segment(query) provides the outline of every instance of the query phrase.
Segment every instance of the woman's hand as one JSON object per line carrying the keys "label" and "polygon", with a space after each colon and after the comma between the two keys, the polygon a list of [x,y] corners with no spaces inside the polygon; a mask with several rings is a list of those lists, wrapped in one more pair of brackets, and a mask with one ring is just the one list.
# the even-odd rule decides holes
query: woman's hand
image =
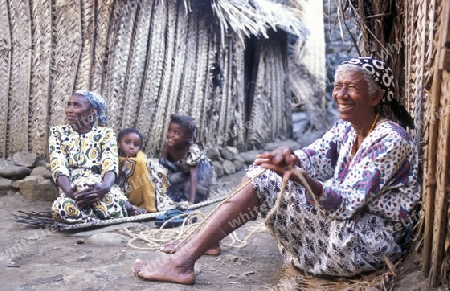
{"label": "woman's hand", "polygon": [[104,196],[110,191],[111,187],[111,186],[103,184],[86,184],[87,188],[81,191],[74,193],[75,199],[78,207],[83,208],[87,206],[95,203],[103,199]]}
{"label": "woman's hand", "polygon": [[109,192],[114,182],[115,178],[115,173],[111,171],[104,174],[103,180],[101,184],[86,184],[87,188],[74,194],[76,202],[78,207],[83,208],[87,206],[95,203],[103,199],[105,195]]}
{"label": "woman's hand", "polygon": [[289,170],[297,166],[297,167],[301,166],[298,158],[295,154],[291,147],[279,147],[270,153],[266,152],[257,156],[253,164],[254,165],[263,167],[263,168],[272,170],[281,176],[282,176]]}

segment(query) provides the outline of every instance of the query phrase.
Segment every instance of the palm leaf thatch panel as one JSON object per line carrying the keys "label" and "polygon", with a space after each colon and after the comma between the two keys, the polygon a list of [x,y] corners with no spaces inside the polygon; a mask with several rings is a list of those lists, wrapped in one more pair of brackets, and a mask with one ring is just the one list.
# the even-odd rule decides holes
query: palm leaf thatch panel
{"label": "palm leaf thatch panel", "polygon": [[51,88],[50,93],[51,99],[50,106],[51,110],[50,119],[50,126],[61,124],[65,120],[64,109],[67,99],[73,90],[77,75],[78,64],[81,56],[81,42],[82,36],[81,0],[77,1],[57,1],[53,6],[53,32],[52,36],[53,42],[52,55]]}
{"label": "palm leaf thatch panel", "polygon": [[52,31],[52,9],[50,1],[43,2],[37,1],[31,1],[32,29],[32,61],[31,74],[30,103],[30,129],[29,133],[31,138],[31,149],[36,152],[41,153],[47,152],[48,129],[47,131],[49,113],[50,80],[52,40],[50,32]]}
{"label": "palm leaf thatch panel", "polygon": [[126,99],[126,86],[127,76],[129,69],[130,57],[132,45],[132,40],[134,28],[135,18],[137,11],[137,1],[125,1],[120,15],[118,19],[118,27],[115,33],[114,46],[112,56],[110,73],[108,76],[109,85],[108,116],[109,118],[108,125],[116,129],[120,129],[122,126],[122,116],[123,116]]}
{"label": "palm leaf thatch panel", "polygon": [[[10,35],[10,29],[9,16],[8,1],[4,0],[0,0],[0,27],[3,29],[0,29],[0,80],[1,84],[10,84],[11,55],[12,45]],[[0,157],[5,157],[7,152],[8,126],[8,106],[9,86],[4,86],[2,90],[0,90]]]}
{"label": "palm leaf thatch panel", "polygon": [[[261,148],[267,142],[277,138],[288,138],[290,133],[289,123],[291,111],[290,107],[288,76],[286,72],[286,48],[281,44],[284,43],[275,39],[262,40],[258,41],[258,49],[257,68],[255,72],[253,91],[250,98],[252,98],[251,102],[250,125],[247,136],[249,145],[254,148]],[[285,56],[281,58],[274,56]]]}
{"label": "palm leaf thatch panel", "polygon": [[10,88],[8,107],[8,131],[15,134],[9,134],[8,143],[15,146],[18,149],[27,151],[29,147],[28,139],[29,135],[29,117],[29,97],[31,66],[31,28],[30,9],[28,2],[16,1],[9,1],[10,20],[12,41],[14,48],[11,55]]}
{"label": "palm leaf thatch panel", "polygon": [[93,24],[94,34],[93,39],[94,45],[92,51],[92,65],[90,69],[91,73],[89,76],[90,80],[89,82],[91,90],[98,92],[107,96],[103,91],[103,84],[105,80],[106,71],[104,67],[108,60],[108,54],[109,46],[108,35],[112,32],[110,23],[114,23],[111,19],[115,1],[94,1],[94,15]]}

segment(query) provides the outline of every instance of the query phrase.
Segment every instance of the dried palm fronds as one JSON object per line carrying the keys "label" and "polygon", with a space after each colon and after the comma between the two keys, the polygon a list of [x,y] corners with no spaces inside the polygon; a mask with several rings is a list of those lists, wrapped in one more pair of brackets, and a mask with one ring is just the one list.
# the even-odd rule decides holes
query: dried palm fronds
{"label": "dried palm fronds", "polygon": [[11,53],[10,90],[10,95],[8,107],[8,129],[12,134],[8,134],[8,143],[15,146],[8,149],[10,154],[16,151],[24,151],[28,150],[29,127],[29,95],[31,75],[31,65],[32,61],[30,48],[32,43],[31,38],[31,20],[29,2],[18,1],[9,2],[10,13],[16,16],[11,18],[10,27],[14,48]]}
{"label": "dried palm fronds", "polygon": [[[153,20],[151,24],[151,37],[148,50],[148,64],[151,64],[151,67],[147,68],[147,72],[148,76],[146,80],[148,88],[148,94],[155,98],[155,104],[156,110],[154,116],[152,116],[151,130],[149,132],[148,141],[155,145],[148,149],[148,144],[146,147],[146,151],[153,150],[153,153],[159,153],[159,146],[162,145],[162,138],[166,131],[166,127],[165,118],[167,109],[168,95],[160,95],[160,91],[162,86],[163,74],[165,58],[165,33],[168,19],[167,14],[168,9],[165,4],[154,1],[152,9]],[[144,107],[142,110],[146,110]]]}
{"label": "dried palm fronds", "polygon": [[[159,151],[161,148],[169,122],[171,114],[175,113],[179,95],[168,95],[174,85],[173,84],[180,84],[181,80],[174,80],[173,69],[176,55],[178,54],[178,43],[173,41],[174,38],[177,31],[177,27],[173,25],[176,21],[177,13],[182,13],[181,7],[175,3],[171,3],[167,5],[165,13],[168,17],[164,16],[165,20],[159,29],[162,29],[161,34],[162,40],[166,45],[163,46],[164,49],[160,52],[160,55],[156,55],[157,59],[155,60],[161,69],[160,73],[156,76],[159,81],[159,90],[156,92],[163,102],[158,104],[158,111],[160,118],[155,115],[156,119],[152,126],[154,129],[156,125],[161,136],[153,136],[151,148],[147,148],[156,155],[159,155]],[[185,46],[186,51],[180,53],[183,55],[187,51],[195,49],[184,43],[180,43],[181,46]],[[182,94],[186,88],[183,87],[176,88],[178,94]],[[186,74],[193,74],[193,72],[186,72],[184,68],[181,72],[178,76],[182,76]],[[186,61],[179,59],[181,67],[183,69]]]}
{"label": "dried palm fronds", "polygon": [[80,1],[81,30],[81,34],[84,36],[81,40],[81,44],[80,59],[78,65],[75,83],[75,89],[89,90],[91,86],[90,82],[91,68],[93,61],[94,39],[94,34],[90,32],[94,31],[95,17],[94,18],[95,12],[94,1]]}
{"label": "dried palm fronds", "polygon": [[48,132],[47,127],[50,110],[49,105],[51,56],[52,44],[52,40],[51,35],[47,32],[52,30],[52,18],[51,1],[42,2],[31,1],[32,29],[33,33],[32,68],[30,98],[30,105],[31,111],[30,126],[31,148],[38,153],[47,153]]}
{"label": "dried palm fronds", "polygon": [[147,46],[150,36],[150,29],[152,17],[152,9],[147,9],[152,6],[153,1],[149,0],[140,0],[137,4],[137,12],[135,15],[135,24],[132,30],[130,53],[128,60],[128,66],[126,78],[123,114],[122,119],[122,127],[134,127],[141,116],[138,115],[139,109],[141,88],[145,77],[146,62],[148,50],[147,51]]}
{"label": "dried palm fronds", "polygon": [[[300,19],[298,7],[292,8],[273,2],[266,0],[256,0],[252,1],[240,0],[213,0],[212,3],[213,12],[220,22],[222,32],[221,35],[224,36],[226,31],[230,29],[235,32],[243,32],[247,37],[253,35],[268,38],[268,30],[271,29],[275,30],[280,29],[301,37],[306,36],[306,30]],[[294,3],[299,5],[299,0]]]}
{"label": "dried palm fronds", "polygon": [[115,3],[115,1],[95,1],[96,6],[94,31],[95,35],[92,61],[93,59],[92,67],[92,71],[90,75],[90,90],[101,93],[104,97],[108,95],[103,90],[102,86],[105,84],[105,64],[107,67],[108,57],[108,51],[110,48],[108,42],[108,35],[113,22],[111,18]]}
{"label": "dried palm fronds", "polygon": [[50,126],[58,125],[64,122],[64,109],[68,96],[73,92],[80,55],[81,46],[79,41],[82,37],[81,30],[81,21],[80,2],[75,2],[56,1],[53,7],[54,11],[53,18],[52,34],[53,40],[51,82],[50,94],[51,98],[50,106],[51,110],[50,115]]}
{"label": "dried palm fronds", "polygon": [[[10,31],[9,16],[8,1],[0,0],[0,27],[3,27],[0,31],[0,48],[0,82],[3,84],[9,84],[10,80],[11,58],[11,52],[12,48]],[[6,156],[7,150],[7,142],[8,130],[7,123],[9,108],[9,103],[8,99],[9,93],[9,86],[5,86],[0,92],[0,157]]]}
{"label": "dried palm fronds", "polygon": [[123,125],[123,113],[125,101],[126,83],[127,75],[129,70],[128,65],[132,43],[131,43],[134,26],[137,7],[137,0],[132,0],[130,1],[125,1],[124,5],[121,9],[121,13],[119,21],[117,34],[115,39],[113,59],[111,63],[113,70],[109,76],[109,80],[110,84],[108,110],[109,120],[108,125],[117,131],[121,129]]}
{"label": "dried palm fronds", "polygon": [[195,75],[194,80],[195,81],[192,99],[192,103],[193,105],[191,109],[190,115],[198,121],[201,120],[203,112],[204,105],[204,101],[207,94],[207,87],[209,72],[210,63],[209,60],[210,52],[209,43],[210,35],[209,22],[209,18],[202,14],[198,13],[197,16],[198,26],[197,49],[197,63]]}

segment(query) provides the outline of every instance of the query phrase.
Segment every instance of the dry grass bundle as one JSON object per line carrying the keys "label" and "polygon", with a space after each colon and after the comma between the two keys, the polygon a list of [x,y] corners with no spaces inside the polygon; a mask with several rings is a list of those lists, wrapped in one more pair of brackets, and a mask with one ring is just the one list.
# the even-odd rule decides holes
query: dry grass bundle
{"label": "dry grass bundle", "polygon": [[306,35],[306,30],[300,19],[301,5],[301,1],[297,0],[292,3],[297,6],[291,8],[271,1],[265,0],[245,1],[247,0],[212,0],[213,11],[220,21],[223,35],[229,29],[236,32],[242,32],[247,36],[255,35],[268,38],[268,28],[273,30],[282,29],[295,35],[302,36]]}

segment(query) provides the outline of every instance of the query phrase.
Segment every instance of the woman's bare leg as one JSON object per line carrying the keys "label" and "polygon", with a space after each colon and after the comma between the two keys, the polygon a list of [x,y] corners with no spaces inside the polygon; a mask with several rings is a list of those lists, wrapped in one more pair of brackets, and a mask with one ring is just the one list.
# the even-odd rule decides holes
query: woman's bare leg
{"label": "woman's bare leg", "polygon": [[[174,250],[177,248],[179,248],[180,240],[176,240],[166,244],[161,247],[160,251],[169,254],[173,254],[177,251]],[[209,249],[205,251],[204,255],[207,255],[216,256],[221,254],[221,248],[220,243],[219,243],[212,245]],[[188,243],[188,241],[187,240],[184,244]]]}
{"label": "woman's bare leg", "polygon": [[[156,281],[161,281],[185,284],[193,284],[195,280],[194,266],[196,261],[208,250],[213,246],[219,244],[222,239],[235,230],[256,217],[258,208],[260,204],[251,184],[249,184],[225,203],[221,205],[206,223],[202,229],[197,233],[174,254],[164,259],[153,262],[145,262],[137,260],[132,270],[134,274],[145,279]],[[242,183],[247,182],[249,178],[243,177]]]}

